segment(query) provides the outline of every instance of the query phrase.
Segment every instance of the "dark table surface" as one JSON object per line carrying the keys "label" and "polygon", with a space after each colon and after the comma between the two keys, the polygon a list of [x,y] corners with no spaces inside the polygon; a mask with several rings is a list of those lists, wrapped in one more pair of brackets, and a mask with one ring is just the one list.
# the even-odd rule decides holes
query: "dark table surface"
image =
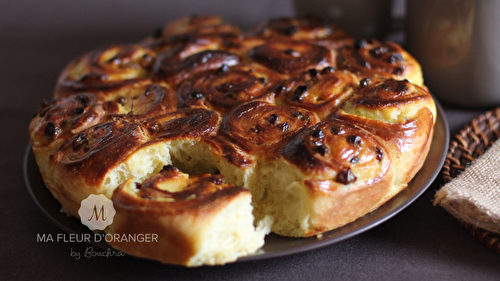
{"label": "dark table surface", "polygon": [[[369,231],[344,241],[318,249],[284,257],[212,267],[188,268],[164,265],[156,262],[129,257],[91,258],[77,260],[70,256],[72,251],[83,251],[90,246],[82,243],[36,242],[36,234],[56,234],[64,232],[42,214],[30,197],[23,176],[23,155],[29,142],[28,125],[31,117],[43,98],[50,99],[56,79],[61,69],[75,56],[101,45],[119,42],[133,42],[151,34],[161,23],[194,13],[220,14],[229,22],[244,28],[270,17],[293,14],[292,2],[283,0],[261,1],[143,1],[139,2],[129,1],[50,1],[0,1],[0,123],[2,127],[0,142],[0,226],[0,279],[43,279],[47,280],[100,279],[235,280],[285,279],[290,280],[328,280],[348,278],[358,280],[500,280],[500,256],[484,246],[463,229],[443,210],[432,205],[432,198],[439,186],[437,181],[416,202],[392,219]],[[444,105],[452,136],[472,119],[488,109],[463,109]]]}

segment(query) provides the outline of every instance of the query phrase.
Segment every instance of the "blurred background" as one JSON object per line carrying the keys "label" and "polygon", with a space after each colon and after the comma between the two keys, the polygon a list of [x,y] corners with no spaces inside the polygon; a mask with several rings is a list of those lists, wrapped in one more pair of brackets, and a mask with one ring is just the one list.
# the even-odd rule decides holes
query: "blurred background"
{"label": "blurred background", "polygon": [[[272,17],[294,15],[297,9],[297,14],[310,13],[317,9],[326,11],[324,15],[336,16],[348,27],[353,20],[350,15],[357,10],[357,22],[364,22],[368,19],[374,19],[376,27],[363,27],[358,23],[352,31],[367,35],[381,35],[389,22],[389,17],[382,18],[377,14],[385,15],[391,12],[392,5],[391,0],[339,0],[342,10],[337,7],[321,8],[328,1],[274,0],[234,1],[228,0],[200,1],[195,0],[167,1],[144,0],[139,3],[131,0],[115,1],[76,1],[53,0],[49,1],[0,1],[0,60],[5,67],[0,67],[1,74],[9,78],[4,80],[13,82],[1,86],[0,103],[10,103],[14,107],[20,107],[19,102],[32,104],[34,110],[38,107],[41,97],[50,99],[57,76],[64,66],[72,59],[86,51],[105,44],[134,42],[152,34],[163,23],[185,16],[195,14],[209,14],[220,15],[228,22],[244,29],[248,28]],[[395,16],[401,18],[404,12],[404,0],[396,0],[394,4],[395,8]],[[391,5],[380,7],[375,17],[366,17],[378,4]],[[27,50],[36,46],[45,56],[35,55]],[[11,99],[12,92],[18,95],[25,95],[25,99]],[[34,88],[40,89],[36,94],[26,90]],[[363,8],[363,2],[370,3],[370,8]],[[308,6],[303,3],[316,3],[316,6]]]}
{"label": "blurred background", "polygon": [[[461,106],[488,108],[500,105],[500,56],[500,29],[500,1],[494,0],[272,0],[237,1],[223,0],[201,1],[197,0],[169,1],[146,0],[139,2],[130,0],[116,1],[68,1],[60,0],[38,1],[7,1],[0,1],[0,57],[2,64],[11,66],[0,68],[1,74],[8,77],[7,81],[19,82],[0,86],[10,92],[14,91],[20,94],[27,94],[26,102],[32,103],[33,94],[23,90],[27,80],[36,84],[46,98],[50,99],[57,74],[71,59],[84,52],[105,44],[135,42],[151,34],[164,23],[193,14],[206,14],[221,15],[227,22],[246,29],[272,17],[314,14],[331,20],[357,38],[372,37],[394,41],[403,45],[422,64],[426,85],[444,103]],[[18,46],[34,46],[45,53],[45,57],[35,56]],[[0,101],[16,104],[8,95],[2,95]]]}
{"label": "blurred background", "polygon": [[[499,97],[500,79],[495,69],[500,69],[498,39],[494,34],[499,34],[500,0],[258,0],[246,1],[224,0],[143,1],[121,0],[92,0],[80,1],[58,0],[1,0],[0,5],[0,124],[2,131],[0,142],[0,176],[2,180],[0,191],[0,213],[3,219],[0,234],[0,278],[21,279],[91,279],[87,276],[109,280],[110,273],[115,278],[151,277],[184,279],[249,280],[307,280],[313,278],[321,280],[341,279],[367,280],[499,280],[498,255],[482,245],[463,229],[444,211],[433,206],[431,201],[439,183],[434,184],[417,202],[393,219],[370,231],[331,246],[295,255],[258,262],[239,263],[222,267],[210,267],[190,270],[129,258],[122,260],[100,259],[77,261],[69,257],[69,250],[75,248],[82,250],[87,246],[61,243],[36,243],[34,238],[37,233],[61,233],[60,229],[46,218],[30,198],[22,173],[23,157],[29,143],[28,126],[32,115],[39,107],[43,98],[51,100],[57,77],[66,64],[79,55],[102,45],[135,42],[152,34],[164,23],[193,14],[218,14],[228,22],[245,29],[273,17],[310,13],[314,10],[319,14],[330,18],[357,37],[372,36],[391,39],[403,44],[422,63],[426,81],[431,90],[444,103],[446,96],[455,101],[459,90],[463,90],[465,103],[468,107],[478,100],[481,87],[491,91],[489,97]],[[445,105],[445,114],[449,122],[452,135],[487,108],[498,106],[500,102],[483,99],[482,108],[475,109]],[[405,14],[415,35],[413,49],[405,38]],[[439,48],[440,52],[427,51],[428,46]],[[458,75],[460,69],[471,71],[482,70]],[[426,31],[435,34],[432,38],[419,31]],[[441,73],[448,73],[448,78],[438,78]],[[433,54],[445,59],[435,60]],[[437,82],[431,86],[433,77]]]}

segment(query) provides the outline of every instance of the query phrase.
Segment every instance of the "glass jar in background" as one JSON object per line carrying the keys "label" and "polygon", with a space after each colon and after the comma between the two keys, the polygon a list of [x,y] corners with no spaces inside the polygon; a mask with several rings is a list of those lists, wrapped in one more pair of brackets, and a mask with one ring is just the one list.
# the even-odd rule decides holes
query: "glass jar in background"
{"label": "glass jar in background", "polygon": [[446,103],[469,107],[492,107],[500,105],[500,0],[408,0],[406,15],[406,47],[411,54],[415,56],[422,66],[425,83],[436,97]]}

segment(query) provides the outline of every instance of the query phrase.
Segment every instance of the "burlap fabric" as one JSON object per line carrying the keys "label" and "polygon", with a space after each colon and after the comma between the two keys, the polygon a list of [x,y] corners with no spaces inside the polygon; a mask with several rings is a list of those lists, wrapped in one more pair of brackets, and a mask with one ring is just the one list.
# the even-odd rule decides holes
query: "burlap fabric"
{"label": "burlap fabric", "polygon": [[458,219],[466,222],[474,226],[496,233],[500,233],[500,141],[497,141],[480,157],[470,166],[466,168],[463,172],[450,182],[443,186],[436,194],[434,204],[438,204]]}

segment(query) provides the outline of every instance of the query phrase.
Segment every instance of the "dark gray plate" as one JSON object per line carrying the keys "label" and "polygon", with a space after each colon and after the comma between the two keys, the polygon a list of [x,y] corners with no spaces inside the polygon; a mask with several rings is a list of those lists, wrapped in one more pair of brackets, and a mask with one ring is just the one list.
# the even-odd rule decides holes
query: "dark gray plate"
{"label": "dark gray plate", "polygon": [[[432,183],[439,173],[446,157],[449,141],[449,131],[442,107],[437,103],[438,114],[431,148],[422,169],[410,183],[407,188],[392,199],[374,211],[343,227],[324,233],[321,239],[315,237],[307,238],[289,238],[271,234],[267,236],[262,250],[254,254],[238,259],[238,261],[248,261],[264,259],[288,255],[310,250],[332,244],[352,237],[377,226],[394,216],[415,201]],[[62,229],[69,233],[75,233],[79,234],[92,232],[76,218],[67,216],[60,212],[61,205],[51,194],[45,186],[29,144],[25,154],[24,165],[24,176],[29,191],[34,201],[46,216]],[[103,248],[111,247],[104,242],[97,243],[95,241],[92,245]]]}

